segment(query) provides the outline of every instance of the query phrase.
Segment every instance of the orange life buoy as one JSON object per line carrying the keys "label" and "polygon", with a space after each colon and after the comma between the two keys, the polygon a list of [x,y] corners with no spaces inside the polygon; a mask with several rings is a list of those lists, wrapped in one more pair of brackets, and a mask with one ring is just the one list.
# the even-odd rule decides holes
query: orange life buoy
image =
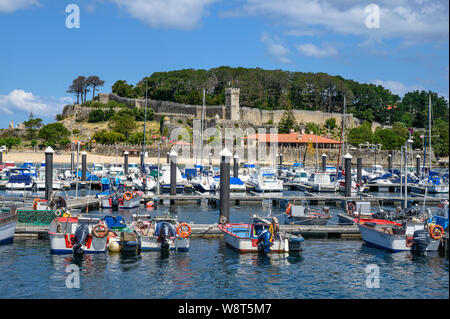
{"label": "orange life buoy", "polygon": [[[353,214],[353,213],[355,210],[355,205],[353,203],[349,202],[348,204],[347,202],[346,209],[346,210],[348,214]],[[351,206],[351,210],[350,208]]]}
{"label": "orange life buoy", "polygon": [[108,235],[108,229],[106,225],[104,224],[98,224],[93,227],[92,232],[93,236],[97,237],[98,238],[102,238]]}
{"label": "orange life buoy", "polygon": [[288,215],[291,215],[291,210],[292,206],[291,203],[289,203],[285,213]]}
{"label": "orange life buoy", "polygon": [[133,194],[129,191],[125,192],[123,196],[125,200],[131,200],[133,198]]}
{"label": "orange life buoy", "polygon": [[[441,238],[444,233],[444,230],[442,226],[439,225],[435,225],[431,227],[430,231],[430,235],[432,238],[436,240]],[[438,230],[438,231],[436,234],[436,230]]]}
{"label": "orange life buoy", "polygon": [[180,237],[185,238],[187,238],[191,233],[191,227],[186,223],[181,223],[177,228],[177,233]]}

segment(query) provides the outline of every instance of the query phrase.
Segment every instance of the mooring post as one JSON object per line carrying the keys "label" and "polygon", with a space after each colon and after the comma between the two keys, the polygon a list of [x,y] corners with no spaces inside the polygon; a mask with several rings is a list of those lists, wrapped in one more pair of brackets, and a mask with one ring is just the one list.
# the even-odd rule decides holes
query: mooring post
{"label": "mooring post", "polygon": [[361,184],[362,180],[362,158],[358,157],[360,158],[357,158],[357,184]]}
{"label": "mooring post", "polygon": [[71,142],[71,174],[73,174],[74,170],[74,142]]}
{"label": "mooring post", "polygon": [[230,164],[232,153],[225,147],[219,154],[221,159],[220,164],[220,210],[219,223],[224,224],[229,222],[229,214],[230,214],[229,210],[230,190]]}
{"label": "mooring post", "polygon": [[[178,154],[173,150],[169,153],[170,159],[170,195],[175,197],[176,193],[177,183],[176,174],[177,164]],[[172,200],[171,198],[170,203],[172,206],[175,202],[175,200],[173,199]]]}
{"label": "mooring post", "polygon": [[326,172],[326,166],[327,156],[324,152],[322,155],[322,172]]}
{"label": "mooring post", "polygon": [[419,177],[420,177],[420,163],[421,157],[422,156],[418,155],[416,157],[416,176]]}
{"label": "mooring post", "polygon": [[128,168],[129,170],[128,158],[129,154],[128,151],[126,151],[123,153],[124,157],[124,172],[125,176],[128,176]]}
{"label": "mooring post", "polygon": [[166,164],[169,164],[170,162],[170,154],[168,151],[166,155],[167,156],[166,160]]}
{"label": "mooring post", "polygon": [[0,149],[0,164],[3,164],[3,149]]}
{"label": "mooring post", "polygon": [[82,153],[82,172],[81,179],[82,181],[86,181],[87,165],[87,154],[84,150]]}
{"label": "mooring post", "polygon": [[48,201],[52,192],[53,188],[53,183],[52,185],[53,179],[53,159],[54,151],[49,145],[45,151],[45,199]]}
{"label": "mooring post", "polygon": [[388,156],[388,172],[392,172],[392,156],[390,153]]}
{"label": "mooring post", "polygon": [[238,177],[239,161],[239,156],[236,154],[234,157],[234,161],[233,165],[234,163],[233,170],[233,176],[237,178]]}
{"label": "mooring post", "polygon": [[345,164],[345,197],[350,197],[351,195],[351,162],[352,156],[348,153],[344,156]]}

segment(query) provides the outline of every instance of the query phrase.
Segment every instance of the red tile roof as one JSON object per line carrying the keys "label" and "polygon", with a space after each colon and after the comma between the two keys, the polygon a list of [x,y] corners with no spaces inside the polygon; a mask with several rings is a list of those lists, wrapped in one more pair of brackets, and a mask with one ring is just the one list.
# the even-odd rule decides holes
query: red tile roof
{"label": "red tile roof", "polygon": [[325,144],[341,144],[341,142],[339,141],[316,135],[312,134],[301,134],[297,132],[295,132],[288,134],[257,134],[251,135],[246,138],[251,139],[256,139],[260,142],[271,142],[271,139],[273,139],[273,142],[284,143],[301,143],[305,144],[310,142],[314,143]]}

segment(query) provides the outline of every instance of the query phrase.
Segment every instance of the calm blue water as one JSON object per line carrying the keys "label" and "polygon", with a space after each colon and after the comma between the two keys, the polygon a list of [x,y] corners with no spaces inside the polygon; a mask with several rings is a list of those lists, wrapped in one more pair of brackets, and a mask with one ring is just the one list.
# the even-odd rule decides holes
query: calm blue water
{"label": "calm blue water", "polygon": [[[448,258],[443,258],[434,253],[421,257],[414,257],[409,253],[392,254],[367,246],[360,240],[328,240],[306,239],[302,258],[281,254],[262,256],[255,254],[239,254],[226,246],[223,238],[200,239],[192,237],[190,252],[171,252],[168,257],[156,252],[145,252],[135,258],[112,254],[86,255],[81,263],[75,260],[69,255],[50,255],[48,240],[16,239],[14,244],[0,246],[0,298],[226,298],[438,298],[449,298],[449,271]],[[171,211],[182,221],[200,223],[214,223],[218,221],[219,211],[206,205],[179,205]],[[239,207],[231,206],[230,218],[232,222],[247,222],[251,214],[281,213],[281,209],[267,205],[243,205]],[[66,267],[72,264],[80,266],[80,288],[66,288]],[[367,277],[366,270],[367,265],[377,265],[379,272],[379,288],[366,288]],[[156,209],[142,209],[118,212],[126,219],[130,219],[132,213],[148,212],[152,215],[160,215],[169,211],[169,206],[160,206]],[[333,217],[331,223],[335,222],[338,208],[330,206]],[[111,211],[97,211],[91,213],[105,215]]]}

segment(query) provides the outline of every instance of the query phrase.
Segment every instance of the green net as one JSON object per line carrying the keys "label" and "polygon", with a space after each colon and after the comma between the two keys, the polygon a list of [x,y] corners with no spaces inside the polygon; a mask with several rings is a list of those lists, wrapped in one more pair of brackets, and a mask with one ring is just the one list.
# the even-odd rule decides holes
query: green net
{"label": "green net", "polygon": [[53,219],[56,218],[55,211],[56,210],[17,210],[18,218],[18,223],[29,225],[50,225]]}

